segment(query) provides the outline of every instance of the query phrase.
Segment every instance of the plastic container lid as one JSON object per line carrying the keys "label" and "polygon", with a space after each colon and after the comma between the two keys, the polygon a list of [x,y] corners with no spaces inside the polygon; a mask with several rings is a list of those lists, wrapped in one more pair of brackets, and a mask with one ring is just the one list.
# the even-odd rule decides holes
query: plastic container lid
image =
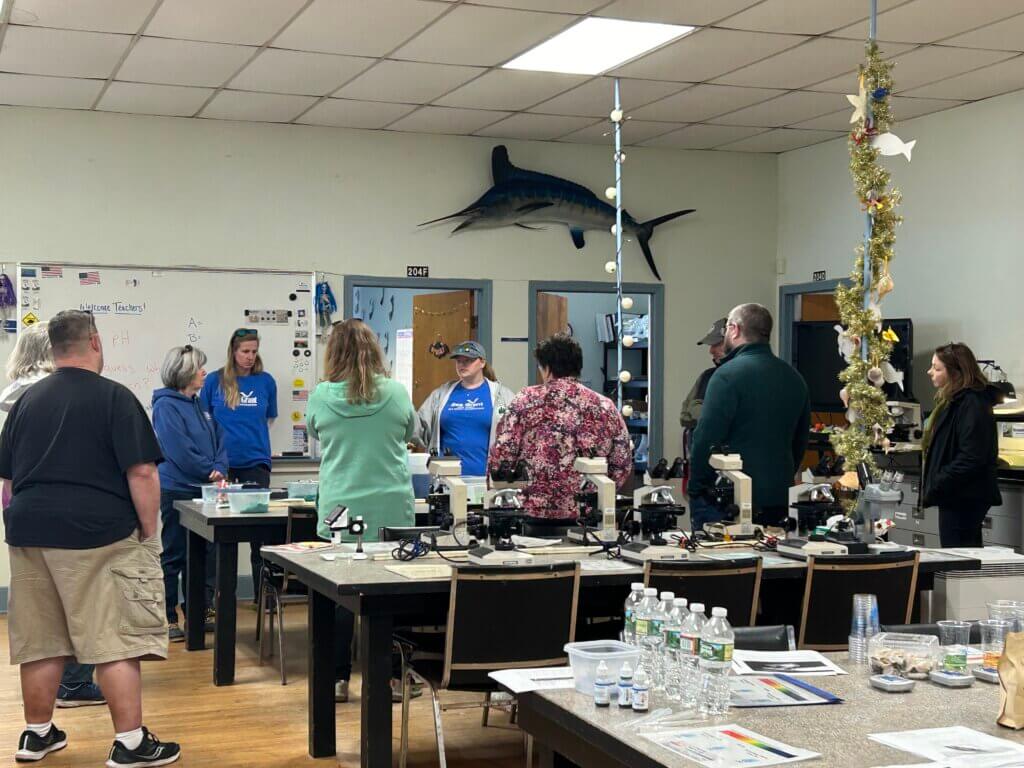
{"label": "plastic container lid", "polygon": [[636,582],[631,584],[631,591],[644,591],[644,584],[640,582]]}
{"label": "plastic container lid", "polygon": [[663,591],[660,596],[661,601],[671,602],[675,599],[675,595],[673,592]]}
{"label": "plastic container lid", "polygon": [[704,603],[694,603],[690,605],[691,612],[696,613],[703,613],[705,609]]}
{"label": "plastic container lid", "polygon": [[727,609],[724,607],[714,607],[712,610],[712,617],[727,617]]}

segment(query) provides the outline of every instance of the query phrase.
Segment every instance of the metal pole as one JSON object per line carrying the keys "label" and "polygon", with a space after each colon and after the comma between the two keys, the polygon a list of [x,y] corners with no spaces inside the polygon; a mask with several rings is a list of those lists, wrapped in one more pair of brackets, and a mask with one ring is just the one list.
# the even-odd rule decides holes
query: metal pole
{"label": "metal pole", "polygon": [[[862,278],[864,294],[863,305],[865,310],[869,307],[871,300],[872,269],[870,251],[870,244],[873,228],[873,210],[869,207],[865,219],[863,266]],[[869,31],[869,44],[875,40],[877,24],[877,0],[870,0]],[[865,128],[871,127],[873,123],[873,116],[871,106],[871,94],[867,95],[865,110]],[[868,342],[866,336],[861,341],[861,355],[863,360],[868,361]]]}
{"label": "metal pole", "polygon": [[[617,404],[621,413],[623,405],[623,383],[619,375],[623,369],[623,343],[622,300],[623,296],[622,285],[622,176],[621,127],[622,119],[613,121],[615,145],[615,187],[616,193],[615,202],[616,222],[615,226],[616,302],[617,344],[617,367],[616,371],[617,393]],[[617,114],[621,114],[619,78],[614,79],[614,109]]]}

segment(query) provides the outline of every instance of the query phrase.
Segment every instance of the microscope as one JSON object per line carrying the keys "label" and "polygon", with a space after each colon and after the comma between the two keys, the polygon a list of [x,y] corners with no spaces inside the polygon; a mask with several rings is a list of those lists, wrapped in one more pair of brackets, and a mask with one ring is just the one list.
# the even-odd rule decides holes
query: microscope
{"label": "microscope", "polygon": [[362,516],[356,516],[350,520],[348,514],[348,508],[343,505],[337,505],[325,518],[324,522],[331,532],[332,544],[336,546],[342,543],[342,533],[348,533],[356,538],[356,550],[352,557],[353,560],[365,560],[369,557],[363,550],[363,537],[366,531],[366,525]]}
{"label": "microscope", "polygon": [[724,511],[727,519],[739,521],[737,523],[724,525],[725,534],[735,540],[764,538],[764,530],[753,522],[752,495],[752,479],[742,471],[743,465],[741,455],[729,452],[728,446],[724,446],[710,455],[709,464],[719,474],[711,491],[711,495],[715,505]]}
{"label": "microscope", "polygon": [[482,513],[468,516],[468,529],[471,536],[481,542],[490,542],[471,548],[467,554],[468,560],[473,564],[506,566],[532,564],[533,556],[515,549],[511,536],[523,533],[525,519],[528,517],[524,508],[522,494],[529,481],[529,471],[525,462],[521,460],[514,465],[504,461],[491,476],[491,488],[484,493]]}
{"label": "microscope", "polygon": [[585,544],[595,541],[613,543],[618,539],[616,520],[616,484],[608,475],[607,459],[603,457],[591,457],[576,457],[573,467],[581,476],[580,488],[575,497],[579,512],[577,522],[579,527],[568,530],[567,537],[572,541]]}
{"label": "microscope", "polygon": [[634,505],[623,522],[623,528],[631,537],[640,539],[621,545],[620,550],[622,559],[641,564],[648,560],[688,560],[688,552],[677,544],[670,543],[664,534],[674,535],[681,540],[683,535],[678,529],[678,518],[685,514],[685,508],[676,503],[670,486],[645,486],[634,491]]}
{"label": "microscope", "polygon": [[922,409],[920,403],[901,401],[886,401],[886,407],[893,419],[893,426],[889,436],[894,451],[900,452],[921,450],[921,442],[923,431]]}
{"label": "microscope", "polygon": [[428,469],[431,476],[430,492],[427,499],[428,505],[428,526],[438,526],[441,530],[441,534],[421,533],[422,540],[431,543],[434,549],[453,550],[466,549],[470,542],[459,542],[456,532],[458,528],[466,526],[468,514],[468,487],[461,477],[461,461],[456,457],[431,457],[428,463]]}

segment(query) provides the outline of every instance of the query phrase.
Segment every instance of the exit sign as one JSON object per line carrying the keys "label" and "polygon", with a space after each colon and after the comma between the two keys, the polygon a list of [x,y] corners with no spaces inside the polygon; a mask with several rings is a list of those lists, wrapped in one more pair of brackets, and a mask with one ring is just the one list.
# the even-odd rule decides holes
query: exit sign
{"label": "exit sign", "polygon": [[419,265],[421,266],[407,265],[407,277],[414,278],[425,278],[429,277],[429,266]]}
{"label": "exit sign", "polygon": [[812,280],[815,282],[822,282],[826,280],[826,270],[821,270],[819,271],[814,271],[812,274]]}

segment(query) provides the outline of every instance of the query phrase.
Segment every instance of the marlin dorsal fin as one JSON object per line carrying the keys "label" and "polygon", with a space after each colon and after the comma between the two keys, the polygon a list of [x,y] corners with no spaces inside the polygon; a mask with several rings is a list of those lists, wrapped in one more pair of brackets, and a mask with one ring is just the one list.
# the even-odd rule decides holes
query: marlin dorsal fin
{"label": "marlin dorsal fin", "polygon": [[510,163],[507,147],[504,145],[496,145],[492,150],[492,170],[493,184],[497,185],[508,180],[514,170],[514,166]]}

